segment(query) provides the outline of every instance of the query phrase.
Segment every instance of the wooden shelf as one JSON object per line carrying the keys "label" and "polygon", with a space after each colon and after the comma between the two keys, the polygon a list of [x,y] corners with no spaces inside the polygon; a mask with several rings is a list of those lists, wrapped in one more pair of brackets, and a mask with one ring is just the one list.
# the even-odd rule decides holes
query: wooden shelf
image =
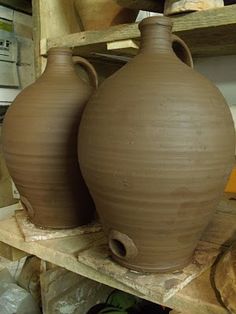
{"label": "wooden shelf", "polygon": [[[205,314],[209,313],[220,314],[226,314],[227,312],[220,304],[217,300],[215,292],[211,286],[210,278],[212,269],[208,269],[222,249],[230,245],[235,238],[236,224],[236,201],[225,199],[221,202],[212,224],[202,238],[198,247],[198,251],[195,256],[195,262],[181,272],[169,274],[143,274],[131,271],[118,265],[112,261],[107,253],[107,247],[105,238],[101,231],[58,239],[30,242],[25,242],[15,219],[14,214],[15,207],[2,208],[0,212],[0,241],[20,250],[38,257],[46,261],[50,262],[80,275],[149,300],[187,313],[191,311],[191,314]],[[201,273],[203,274],[197,278],[195,277]],[[163,296],[159,293],[164,290]]]}
{"label": "wooden shelf", "polygon": [[[180,16],[173,17],[174,25],[173,29],[174,33],[180,36],[187,44],[190,48],[193,56],[197,57],[223,55],[232,54],[236,54],[236,38],[235,34],[236,26],[236,5],[231,5],[220,8],[192,13]],[[76,53],[88,56],[93,53],[101,52],[103,53],[116,54],[117,50],[107,50],[108,43],[119,41],[127,41],[127,48],[122,42],[121,47],[125,54],[132,55],[137,52],[137,48],[131,46],[131,54],[129,51],[131,40],[139,40],[140,34],[137,23],[133,24],[127,24],[111,27],[107,29],[99,31],[90,31],[75,33],[58,37],[42,38],[40,44],[40,49],[41,55],[45,55],[50,47],[74,47]]]}

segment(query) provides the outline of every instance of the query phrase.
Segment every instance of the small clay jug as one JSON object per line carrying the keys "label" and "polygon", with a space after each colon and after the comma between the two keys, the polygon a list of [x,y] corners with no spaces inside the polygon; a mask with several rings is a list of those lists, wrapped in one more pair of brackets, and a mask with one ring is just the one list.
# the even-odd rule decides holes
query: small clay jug
{"label": "small clay jug", "polygon": [[192,260],[194,251],[202,233],[210,221],[223,192],[229,174],[234,163],[234,142],[235,133],[231,113],[220,91],[208,80],[193,70],[190,52],[182,41],[175,37],[173,42],[171,18],[163,17],[150,17],[140,22],[141,38],[140,53],[116,73],[104,81],[88,103],[83,114],[79,132],[79,157],[82,173],[94,200],[109,241],[109,245],[114,259],[123,265],[139,271],[156,272],[172,271],[184,267]]}
{"label": "small clay jug", "polygon": [[122,7],[117,0],[75,0],[75,6],[81,23],[84,30],[97,30],[107,28],[115,25],[135,22],[137,16],[139,11],[137,10]]}
{"label": "small clay jug", "polygon": [[[3,148],[7,166],[21,197],[21,201],[28,213],[30,220],[37,226],[52,228],[70,228],[85,224],[92,220],[94,209],[94,205],[80,172],[77,157],[77,136],[80,119],[86,103],[97,85],[97,77],[94,68],[85,59],[78,57],[73,57],[70,49],[57,48],[49,50],[46,70],[39,79],[20,93],[10,107],[4,120],[3,131]],[[79,63],[87,69],[91,79],[91,85],[83,80],[76,74],[75,63]]]}

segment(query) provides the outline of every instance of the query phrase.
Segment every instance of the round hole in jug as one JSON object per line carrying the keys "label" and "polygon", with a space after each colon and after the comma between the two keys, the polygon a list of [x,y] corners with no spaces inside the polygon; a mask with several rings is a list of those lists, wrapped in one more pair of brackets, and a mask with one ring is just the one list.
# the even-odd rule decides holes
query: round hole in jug
{"label": "round hole in jug", "polygon": [[128,260],[128,259],[136,257],[138,253],[138,250],[132,239],[127,235],[116,230],[111,230],[109,234],[109,245],[110,249],[114,255],[122,259],[124,259]]}
{"label": "round hole in jug", "polygon": [[113,254],[119,257],[124,258],[126,256],[127,252],[124,244],[120,241],[116,239],[110,239],[109,244],[109,246]]}

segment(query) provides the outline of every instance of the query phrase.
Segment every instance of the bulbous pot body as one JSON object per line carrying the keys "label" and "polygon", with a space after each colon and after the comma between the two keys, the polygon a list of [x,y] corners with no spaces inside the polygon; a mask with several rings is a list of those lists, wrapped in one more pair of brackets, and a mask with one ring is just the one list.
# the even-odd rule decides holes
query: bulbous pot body
{"label": "bulbous pot body", "polygon": [[171,20],[165,17],[152,17],[142,21],[140,25],[141,33],[141,52],[127,64],[103,83],[89,102],[83,114],[79,134],[79,157],[82,173],[89,188],[102,221],[115,260],[132,269],[153,272],[169,271],[181,268],[190,262],[199,239],[210,220],[223,191],[229,174],[234,162],[234,127],[230,111],[223,97],[217,88],[208,80],[178,59],[172,49]]}
{"label": "bulbous pot body", "polygon": [[3,129],[3,148],[7,166],[20,194],[22,203],[27,210],[30,219],[35,225],[52,228],[69,228],[90,222],[93,215],[94,205],[80,172],[77,157],[77,136],[80,119],[84,107],[93,90],[91,86],[77,76],[72,58],[72,52],[68,49],[53,49],[49,51],[46,70],[38,80],[20,93],[10,107],[4,120]]}

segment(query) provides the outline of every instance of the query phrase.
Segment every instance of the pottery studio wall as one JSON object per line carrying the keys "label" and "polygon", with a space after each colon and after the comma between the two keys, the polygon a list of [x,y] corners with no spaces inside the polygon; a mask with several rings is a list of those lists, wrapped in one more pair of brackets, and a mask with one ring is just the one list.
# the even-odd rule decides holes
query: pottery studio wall
{"label": "pottery studio wall", "polygon": [[236,55],[229,56],[224,56],[204,58],[196,58],[194,61],[194,65],[197,70],[204,75],[214,82],[221,91],[226,99],[231,110],[233,117],[235,125],[236,127]]}
{"label": "pottery studio wall", "polygon": [[[12,194],[12,187],[11,180],[7,171],[5,163],[2,155],[1,142],[1,121],[8,105],[12,102],[19,91],[34,81],[34,51],[32,31],[32,16],[1,6],[0,7],[0,46],[3,56],[5,51],[6,58],[5,61],[0,62],[0,207],[7,206],[14,203],[15,201]],[[13,43],[12,48],[15,52],[8,53],[7,46],[7,40]]]}

